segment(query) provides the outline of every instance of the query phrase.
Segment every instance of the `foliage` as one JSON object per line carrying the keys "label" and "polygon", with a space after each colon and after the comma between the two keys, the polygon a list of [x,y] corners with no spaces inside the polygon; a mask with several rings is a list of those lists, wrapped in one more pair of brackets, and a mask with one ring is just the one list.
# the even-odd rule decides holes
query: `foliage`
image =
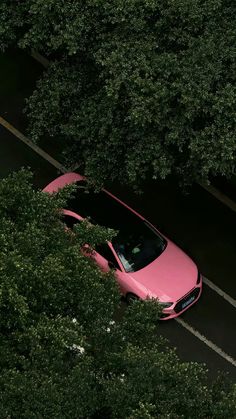
{"label": "foliage", "polygon": [[95,178],[106,179],[114,178],[137,185],[144,178],[164,178],[170,173],[177,175],[186,182],[202,179],[207,180],[208,176],[218,174],[230,175],[234,172],[236,147],[235,134],[236,121],[235,116],[236,94],[235,84],[236,64],[236,12],[234,2],[226,0],[119,0],[115,2],[108,0],[88,0],[80,2],[57,0],[21,0],[17,8],[13,0],[3,0],[0,7],[0,44],[3,48],[15,41],[23,48],[35,48],[51,57],[52,64],[28,102],[28,111],[31,135],[36,139],[46,135],[53,136],[64,142],[67,157],[85,167],[86,172]]}
{"label": "foliage", "polygon": [[233,418],[235,411],[233,388],[225,382],[215,382],[213,386],[207,386],[207,371],[197,363],[181,363],[175,353],[166,346],[166,342],[155,333],[160,308],[155,301],[136,301],[121,315],[119,293],[112,272],[104,273],[99,270],[91,258],[85,257],[80,248],[86,243],[92,246],[111,238],[113,232],[85,222],[77,226],[73,233],[65,229],[58,208],[63,208],[72,188],[66,188],[57,194],[49,195],[33,189],[30,172],[22,170],[0,181],[0,395],[0,418],[7,418],[104,418],[168,418],[204,418],[208,417]]}
{"label": "foliage", "polygon": [[0,50],[5,50],[6,47],[13,44],[17,42],[18,38],[21,34],[21,29],[24,34],[24,27],[26,22],[26,18],[28,6],[27,2],[23,1],[18,1],[17,8],[15,2],[10,0],[0,2]]}

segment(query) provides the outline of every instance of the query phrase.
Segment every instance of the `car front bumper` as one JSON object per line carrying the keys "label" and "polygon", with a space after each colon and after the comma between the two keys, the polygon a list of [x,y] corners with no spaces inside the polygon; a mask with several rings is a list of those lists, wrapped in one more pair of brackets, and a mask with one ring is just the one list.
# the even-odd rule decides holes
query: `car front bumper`
{"label": "car front bumper", "polygon": [[179,300],[172,306],[169,308],[163,309],[162,313],[160,317],[160,320],[168,320],[177,317],[183,313],[196,303],[200,297],[202,292],[202,276],[200,279],[200,283],[192,290],[186,295]]}

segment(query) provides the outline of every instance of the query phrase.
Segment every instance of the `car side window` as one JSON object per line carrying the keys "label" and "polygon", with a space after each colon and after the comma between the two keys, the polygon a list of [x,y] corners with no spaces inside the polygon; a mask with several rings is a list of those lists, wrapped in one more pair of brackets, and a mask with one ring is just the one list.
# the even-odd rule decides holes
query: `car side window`
{"label": "car side window", "polygon": [[107,261],[112,263],[113,266],[114,264],[114,268],[120,270],[119,264],[118,263],[112,251],[108,245],[107,244],[103,244],[101,245],[97,245],[95,248],[96,252],[97,252],[107,260]]}

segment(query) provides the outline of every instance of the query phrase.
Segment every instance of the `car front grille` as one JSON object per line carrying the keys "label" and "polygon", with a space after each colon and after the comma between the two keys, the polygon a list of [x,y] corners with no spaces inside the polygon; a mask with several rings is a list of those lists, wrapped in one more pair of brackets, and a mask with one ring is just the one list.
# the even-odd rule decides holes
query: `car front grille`
{"label": "car front grille", "polygon": [[[196,288],[188,294],[182,299],[178,301],[174,308],[174,311],[177,313],[181,312],[183,310],[189,305],[193,303],[197,298],[198,297],[200,292],[200,288]],[[185,304],[189,302],[189,304]]]}

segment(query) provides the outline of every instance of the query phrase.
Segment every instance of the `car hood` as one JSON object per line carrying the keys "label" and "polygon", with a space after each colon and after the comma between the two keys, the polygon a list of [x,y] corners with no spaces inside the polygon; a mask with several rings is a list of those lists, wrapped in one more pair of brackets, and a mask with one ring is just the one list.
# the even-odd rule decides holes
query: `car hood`
{"label": "car hood", "polygon": [[138,271],[129,274],[133,279],[140,283],[149,291],[151,296],[157,297],[162,301],[177,301],[195,287],[197,279],[198,270],[194,262],[179,248],[175,244],[168,240],[166,249],[164,251],[158,258],[144,268]]}

